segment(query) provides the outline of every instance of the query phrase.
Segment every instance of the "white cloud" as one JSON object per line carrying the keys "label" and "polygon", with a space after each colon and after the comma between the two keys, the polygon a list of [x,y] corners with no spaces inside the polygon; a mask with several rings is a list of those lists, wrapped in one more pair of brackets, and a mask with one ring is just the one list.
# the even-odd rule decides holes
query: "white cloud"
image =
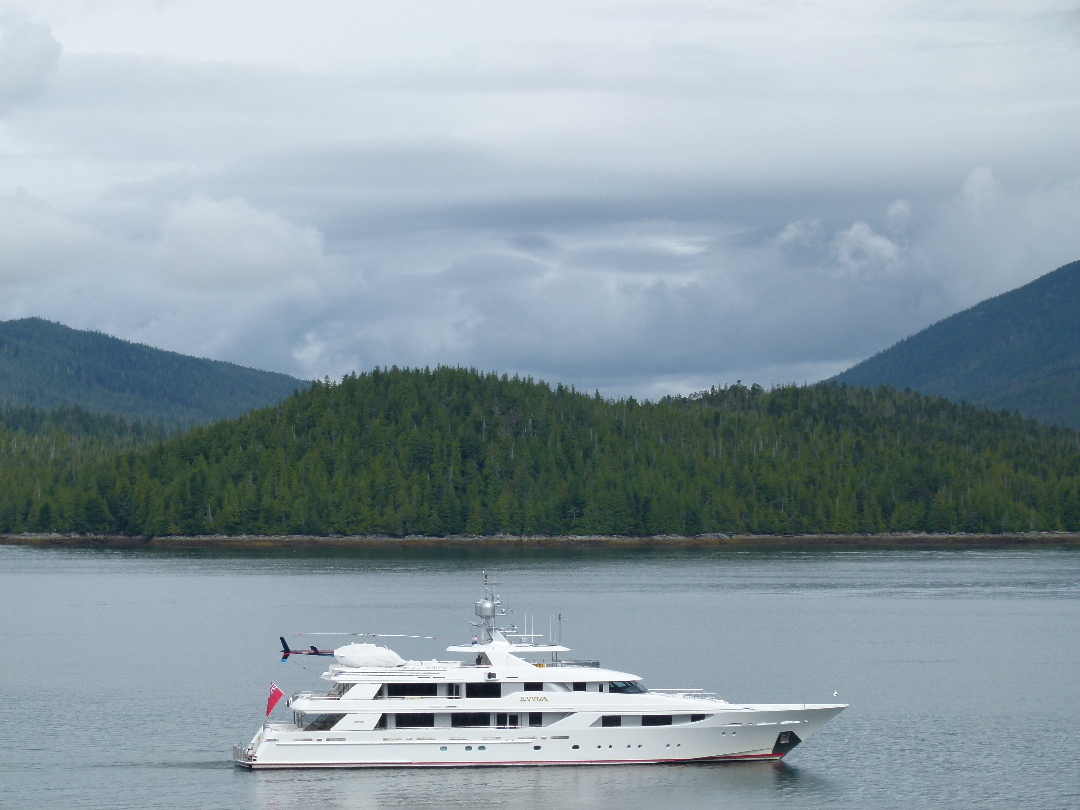
{"label": "white cloud", "polygon": [[901,254],[899,246],[887,238],[874,232],[872,228],[864,222],[856,222],[852,226],[837,233],[832,244],[839,271],[846,276],[855,276],[869,273],[882,274],[891,273],[898,269],[901,263]]}
{"label": "white cloud", "polygon": [[17,18],[5,26],[0,27],[0,118],[7,114],[13,106],[32,98],[42,90],[49,75],[55,70],[62,49],[60,44],[53,36],[49,26],[22,18]]}
{"label": "white cloud", "polygon": [[889,204],[885,213],[885,220],[886,228],[896,237],[903,237],[913,216],[913,210],[909,201],[902,199],[898,199]]}
{"label": "white cloud", "polygon": [[201,196],[195,196],[169,209],[161,237],[153,252],[167,280],[173,285],[198,289],[216,289],[223,293],[255,287],[271,287],[321,276],[325,262],[322,235],[314,228],[297,226],[276,213],[258,210],[242,198],[214,200]]}

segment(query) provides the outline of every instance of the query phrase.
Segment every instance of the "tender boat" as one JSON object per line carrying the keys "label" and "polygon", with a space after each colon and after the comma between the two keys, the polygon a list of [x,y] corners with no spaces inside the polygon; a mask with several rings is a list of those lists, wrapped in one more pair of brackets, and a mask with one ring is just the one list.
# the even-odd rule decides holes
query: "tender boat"
{"label": "tender boat", "polygon": [[[847,706],[842,704],[733,704],[698,689],[646,689],[637,675],[601,668],[599,663],[558,658],[570,649],[554,642],[535,644],[535,635],[496,625],[508,613],[486,580],[484,596],[475,603],[478,631],[471,644],[449,647],[447,651],[466,655],[466,661],[405,661],[390,649],[372,644],[350,644],[330,652],[312,648],[302,654],[333,655],[336,662],[321,677],[334,685],[325,695],[299,691],[289,699],[292,722],[265,722],[248,745],[234,746],[234,762],[245,768],[466,767],[489,766],[627,764],[781,759]],[[295,654],[282,639],[284,657]]]}

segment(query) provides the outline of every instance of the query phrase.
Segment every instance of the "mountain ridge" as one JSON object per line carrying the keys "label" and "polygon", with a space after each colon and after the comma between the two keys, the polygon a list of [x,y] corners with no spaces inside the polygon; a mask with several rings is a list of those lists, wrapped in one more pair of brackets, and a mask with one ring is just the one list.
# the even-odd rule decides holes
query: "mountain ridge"
{"label": "mountain ridge", "polygon": [[929,326],[830,379],[834,382],[867,387],[883,384],[900,389],[906,388],[995,409],[1007,409],[1057,425],[1080,428],[1080,261],[1069,263],[1024,285],[988,299]]}
{"label": "mountain ridge", "polygon": [[46,411],[75,406],[92,413],[108,413],[130,420],[181,426],[235,417],[251,409],[271,405],[308,384],[284,374],[253,369],[223,361],[198,358],[129,341],[100,332],[76,329],[37,317],[0,321],[0,408],[30,407]]}

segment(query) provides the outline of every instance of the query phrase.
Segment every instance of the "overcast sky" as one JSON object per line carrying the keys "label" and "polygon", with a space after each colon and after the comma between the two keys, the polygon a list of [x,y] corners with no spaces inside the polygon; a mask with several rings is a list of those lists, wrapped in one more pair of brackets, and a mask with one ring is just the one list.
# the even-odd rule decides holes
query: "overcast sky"
{"label": "overcast sky", "polygon": [[740,380],[765,384],[820,380],[956,311],[1080,258],[1080,5],[1058,0],[653,2],[396,0],[392,2],[0,0],[0,319],[37,315],[165,348],[313,378],[388,365],[461,364],[560,381],[611,395],[657,396]]}

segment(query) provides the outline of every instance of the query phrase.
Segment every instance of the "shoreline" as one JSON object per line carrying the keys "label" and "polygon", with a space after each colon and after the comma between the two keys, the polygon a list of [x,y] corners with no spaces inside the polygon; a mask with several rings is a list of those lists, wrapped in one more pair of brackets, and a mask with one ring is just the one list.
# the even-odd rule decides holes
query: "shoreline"
{"label": "shoreline", "polygon": [[686,537],[669,535],[644,537],[589,535],[551,536],[542,535],[448,536],[400,536],[221,535],[140,537],[100,534],[0,534],[0,545],[115,550],[266,551],[348,551],[410,549],[448,550],[481,549],[535,550],[617,549],[663,550],[700,549],[746,551],[769,550],[906,550],[1024,548],[1080,548],[1080,532],[1036,532],[1001,534],[896,532],[877,534],[828,534],[772,535],[709,534]]}

